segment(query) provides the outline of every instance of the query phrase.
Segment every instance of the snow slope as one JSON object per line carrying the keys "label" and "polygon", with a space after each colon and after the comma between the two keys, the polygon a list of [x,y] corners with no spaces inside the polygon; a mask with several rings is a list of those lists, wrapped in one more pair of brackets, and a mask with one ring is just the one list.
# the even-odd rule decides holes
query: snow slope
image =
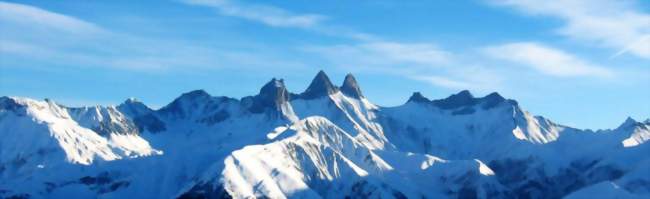
{"label": "snow slope", "polygon": [[303,93],[295,94],[287,90],[282,79],[273,79],[263,86],[258,94],[240,99],[213,96],[202,90],[186,92],[164,107],[155,111],[133,97],[117,106],[65,107],[49,100],[41,101],[17,97],[0,97],[0,198],[307,198],[591,198],[603,196],[626,198],[647,198],[650,193],[650,143],[650,120],[639,122],[629,118],[618,128],[594,131],[571,128],[525,111],[517,102],[493,93],[483,97],[476,97],[466,90],[444,99],[430,100],[416,92],[403,106],[380,108],[363,95],[360,85],[352,75],[346,76],[341,87],[335,86],[322,70]]}

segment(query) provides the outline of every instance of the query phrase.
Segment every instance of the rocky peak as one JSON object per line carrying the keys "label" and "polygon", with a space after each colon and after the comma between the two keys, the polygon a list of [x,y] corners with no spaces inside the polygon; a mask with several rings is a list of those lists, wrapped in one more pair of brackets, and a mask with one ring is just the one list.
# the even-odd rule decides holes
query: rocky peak
{"label": "rocky peak", "polygon": [[301,94],[300,93],[300,98],[307,99],[313,99],[329,95],[337,92],[338,88],[332,84],[328,76],[321,70],[314,78],[309,86],[306,91]]}
{"label": "rocky peak", "polygon": [[453,109],[465,106],[473,105],[477,103],[477,99],[468,91],[464,90],[456,94],[454,94],[444,99],[436,100],[432,100],[433,104],[443,109]]}
{"label": "rocky peak", "polygon": [[431,101],[427,98],[423,96],[420,92],[414,92],[409,99],[408,102],[423,103],[430,103]]}
{"label": "rocky peak", "polygon": [[281,106],[289,101],[289,93],[286,88],[282,79],[277,79],[273,78],[273,79],[264,85],[261,89],[258,95],[253,97],[253,103],[250,109],[252,112],[257,113],[263,112],[265,109],[270,108],[279,111],[281,110]]}
{"label": "rocky peak", "polygon": [[181,95],[178,99],[194,99],[207,98],[211,97],[205,90],[201,89],[197,90],[196,90],[185,93]]}
{"label": "rocky peak", "polygon": [[213,97],[203,90],[193,90],[195,91],[188,92],[183,94],[177,98],[172,102],[159,110],[160,113],[174,115],[178,117],[183,118],[189,115],[194,110],[185,110],[193,108],[201,107],[207,104],[207,102]]}
{"label": "rocky peak", "polygon": [[343,83],[340,89],[342,93],[350,97],[352,97],[358,99],[364,97],[358,84],[355,78],[352,74],[347,74]]}
{"label": "rocky peak", "polygon": [[636,126],[639,122],[628,116],[624,122],[616,129],[619,129],[628,128]]}
{"label": "rocky peak", "polygon": [[505,101],[506,101],[506,99],[496,92],[494,92],[480,99],[483,105],[482,105],[484,109],[488,109],[496,106]]}
{"label": "rocky peak", "polygon": [[133,118],[150,113],[153,111],[153,110],[140,101],[134,98],[129,98],[117,106],[116,108],[125,115],[131,118]]}

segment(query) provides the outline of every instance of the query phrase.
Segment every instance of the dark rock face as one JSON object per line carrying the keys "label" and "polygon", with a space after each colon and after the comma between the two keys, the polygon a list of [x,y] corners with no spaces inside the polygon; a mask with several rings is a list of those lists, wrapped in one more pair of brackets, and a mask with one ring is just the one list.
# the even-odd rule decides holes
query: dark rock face
{"label": "dark rock face", "polygon": [[352,97],[358,99],[364,97],[358,84],[355,78],[352,74],[348,74],[345,78],[344,82],[340,89],[342,93],[346,95],[347,96]]}
{"label": "dark rock face", "polygon": [[160,109],[158,112],[163,114],[170,115],[181,118],[185,118],[188,114],[187,112],[192,110],[185,110],[185,107],[190,106],[188,107],[196,106],[200,103],[202,103],[207,100],[213,97],[203,90],[196,90],[186,93],[182,94],[182,95],[166,106]]}
{"label": "dark rock face", "polygon": [[409,98],[408,102],[423,103],[430,103],[431,101],[427,98],[423,96],[420,92],[414,92],[410,98]]}
{"label": "dark rock face", "polygon": [[[85,176],[79,179],[76,183],[85,185],[89,187],[90,189],[95,191],[99,194],[101,194],[113,192],[119,189],[125,188],[130,185],[130,181],[120,180],[115,179],[107,172],[103,172],[95,176]],[[53,188],[62,187],[69,185],[71,185],[68,183],[57,185],[49,185]]]}
{"label": "dark rock face", "polygon": [[216,186],[216,187],[211,183],[206,183],[204,184],[199,184],[192,187],[191,189],[177,197],[177,199],[230,199],[232,198],[223,187],[224,186]]}
{"label": "dark rock face", "polygon": [[96,132],[100,135],[105,137],[113,133],[120,134],[139,134],[138,129],[135,124],[124,115],[120,111],[113,107],[103,107],[98,106],[94,107],[68,108],[68,111],[72,117],[76,120],[83,118],[97,118],[97,123],[85,124],[83,123],[79,124]]}
{"label": "dark rock face", "polygon": [[253,97],[253,102],[249,110],[254,113],[261,113],[267,110],[281,111],[281,106],[289,102],[290,95],[286,88],[282,79],[278,80],[274,78],[262,87],[259,94]]}
{"label": "dark rock face", "polygon": [[310,85],[307,89],[306,91],[299,95],[299,98],[306,99],[313,99],[325,96],[336,93],[338,90],[338,88],[332,84],[328,76],[322,71],[320,71],[313,80]]}
{"label": "dark rock face", "polygon": [[208,125],[213,125],[220,122],[224,121],[230,117],[230,113],[224,110],[221,110],[211,115],[206,117],[199,120],[198,121],[198,122],[204,123]]}
{"label": "dark rock face", "polygon": [[0,97],[0,109],[4,110],[13,111],[17,110],[22,108],[23,106],[17,103],[16,102],[16,101],[8,97]]}
{"label": "dark rock face", "polygon": [[465,107],[460,109],[459,109],[452,112],[452,115],[466,115],[475,113],[477,111],[474,108],[470,107]]}
{"label": "dark rock face", "polygon": [[482,98],[482,100],[481,100],[483,104],[482,107],[484,109],[489,109],[496,106],[501,103],[505,101],[506,101],[506,99],[502,97],[502,96],[495,92],[492,93]]}
{"label": "dark rock face", "polygon": [[456,94],[452,95],[447,98],[438,100],[433,100],[432,103],[436,106],[442,109],[454,109],[465,106],[471,106],[476,104],[478,100],[475,98],[473,96],[469,91],[465,90],[462,91]]}
{"label": "dark rock face", "polygon": [[598,166],[599,160],[588,160],[576,161],[569,163],[566,167],[562,168],[554,175],[550,175],[544,171],[543,167],[533,165],[540,160],[530,158],[528,159],[509,159],[497,160],[490,162],[489,167],[495,171],[497,179],[501,184],[508,188],[511,195],[516,196],[515,198],[561,198],[579,189],[601,182],[615,180],[622,176],[624,172],[619,168],[607,165],[602,166]]}
{"label": "dark rock face", "polygon": [[[498,93],[494,92],[484,97],[480,98],[475,98],[468,90],[464,90],[456,94],[450,96],[444,99],[434,100],[430,102],[434,105],[439,108],[447,110],[451,110],[466,107],[462,110],[458,111],[458,110],[454,112],[454,115],[458,115],[467,114],[473,113],[475,110],[466,109],[470,106],[480,105],[482,109],[486,110],[495,107],[503,102],[510,101],[511,104],[516,105],[517,103],[512,100],[507,100],[500,95]],[[409,101],[416,100],[419,102],[425,102],[429,99],[424,98],[421,94],[417,93],[418,95],[414,94]]]}
{"label": "dark rock face", "polygon": [[7,97],[0,97],[0,110],[3,110],[13,112],[17,114],[18,116],[22,116],[26,115],[26,110],[25,106],[22,105],[17,103],[14,99]]}
{"label": "dark rock face", "polygon": [[146,130],[152,133],[156,133],[158,132],[165,131],[166,130],[166,126],[164,122],[163,122],[156,116],[152,113],[149,114],[140,116],[133,119],[134,124],[136,125],[139,131],[140,132],[144,132],[144,130]]}
{"label": "dark rock face", "polygon": [[625,121],[620,125],[616,128],[619,129],[632,129],[639,125],[640,124],[639,122],[630,117],[627,117]]}
{"label": "dark rock face", "polygon": [[132,98],[129,98],[119,105],[116,108],[125,115],[131,118],[133,118],[153,112],[153,110],[141,102],[136,100]]}

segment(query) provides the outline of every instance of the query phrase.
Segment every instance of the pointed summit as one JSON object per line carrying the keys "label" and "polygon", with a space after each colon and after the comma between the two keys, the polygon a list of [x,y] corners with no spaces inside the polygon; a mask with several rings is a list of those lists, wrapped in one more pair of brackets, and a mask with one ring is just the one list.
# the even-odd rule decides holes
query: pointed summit
{"label": "pointed summit", "polygon": [[632,118],[628,116],[624,122],[618,127],[618,129],[623,128],[632,127],[630,126],[635,126],[638,122]]}
{"label": "pointed summit", "polygon": [[205,91],[201,89],[200,90],[196,90],[184,93],[169,104],[159,109],[159,112],[163,114],[169,114],[174,115],[179,118],[184,118],[192,113],[197,110],[191,110],[201,106],[207,104],[207,102],[211,100],[212,96]]}
{"label": "pointed summit", "polygon": [[208,98],[212,96],[205,91],[206,90],[200,89],[199,90],[189,91],[191,92],[184,93],[179,97],[176,99],[188,99],[193,100],[195,99]]}
{"label": "pointed summit", "polygon": [[257,113],[263,112],[267,108],[271,108],[279,111],[281,108],[281,106],[289,101],[289,93],[286,88],[282,79],[273,78],[273,79],[263,86],[260,91],[258,95],[254,97],[254,103],[252,107],[251,106],[251,111]]}
{"label": "pointed summit", "polygon": [[481,106],[485,109],[488,109],[496,106],[500,104],[505,101],[506,101],[506,99],[496,92],[494,92],[482,98],[481,99],[483,105]]}
{"label": "pointed summit", "polygon": [[141,103],[139,100],[133,97],[129,97],[131,98],[127,98],[123,103],[124,104]]}
{"label": "pointed summit", "polygon": [[345,78],[344,82],[340,89],[342,93],[343,93],[348,96],[358,99],[364,97],[358,84],[355,78],[352,74],[347,74]]}
{"label": "pointed summit", "polygon": [[133,98],[129,98],[122,103],[117,106],[116,108],[121,112],[127,116],[131,118],[133,118],[150,113],[153,111],[153,110],[138,100],[132,97]]}
{"label": "pointed summit", "polygon": [[423,103],[430,103],[431,101],[427,98],[423,96],[420,92],[414,92],[410,98],[409,97],[408,102]]}
{"label": "pointed summit", "polygon": [[311,83],[307,90],[301,94],[300,95],[301,98],[306,99],[313,99],[324,96],[328,96],[329,95],[337,92],[338,88],[332,84],[328,76],[321,70],[316,76]]}
{"label": "pointed summit", "polygon": [[295,115],[291,106],[289,103],[291,93],[288,92],[285,86],[283,79],[278,79],[274,78],[264,85],[260,90],[259,94],[255,96],[250,96],[242,99],[242,103],[249,104],[248,109],[253,113],[264,113],[274,118],[282,118],[290,120],[288,121],[293,121],[298,119]]}
{"label": "pointed summit", "polygon": [[449,98],[454,97],[458,99],[470,99],[475,97],[470,93],[471,92],[467,90],[463,90],[458,93],[451,96],[449,96],[451,97]]}

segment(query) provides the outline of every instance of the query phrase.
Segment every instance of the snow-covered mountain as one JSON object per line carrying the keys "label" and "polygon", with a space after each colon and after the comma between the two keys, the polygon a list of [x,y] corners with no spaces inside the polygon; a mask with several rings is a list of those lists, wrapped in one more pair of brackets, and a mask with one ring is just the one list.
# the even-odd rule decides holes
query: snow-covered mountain
{"label": "snow-covered mountain", "polygon": [[164,107],[155,111],[132,97],[118,106],[67,107],[49,100],[41,101],[18,97],[0,97],[0,198],[564,198],[650,198],[650,120],[640,122],[629,118],[618,128],[594,131],[571,128],[527,112],[514,101],[495,93],[477,98],[465,90],[444,99],[430,100],[416,92],[405,104],[395,107],[379,107],[364,96],[358,82],[352,75],[346,76],[341,87],[336,86],[321,70],[305,92],[289,93],[281,79],[273,79],[262,87],[257,95],[242,98],[216,97],[200,90],[185,93]]}

